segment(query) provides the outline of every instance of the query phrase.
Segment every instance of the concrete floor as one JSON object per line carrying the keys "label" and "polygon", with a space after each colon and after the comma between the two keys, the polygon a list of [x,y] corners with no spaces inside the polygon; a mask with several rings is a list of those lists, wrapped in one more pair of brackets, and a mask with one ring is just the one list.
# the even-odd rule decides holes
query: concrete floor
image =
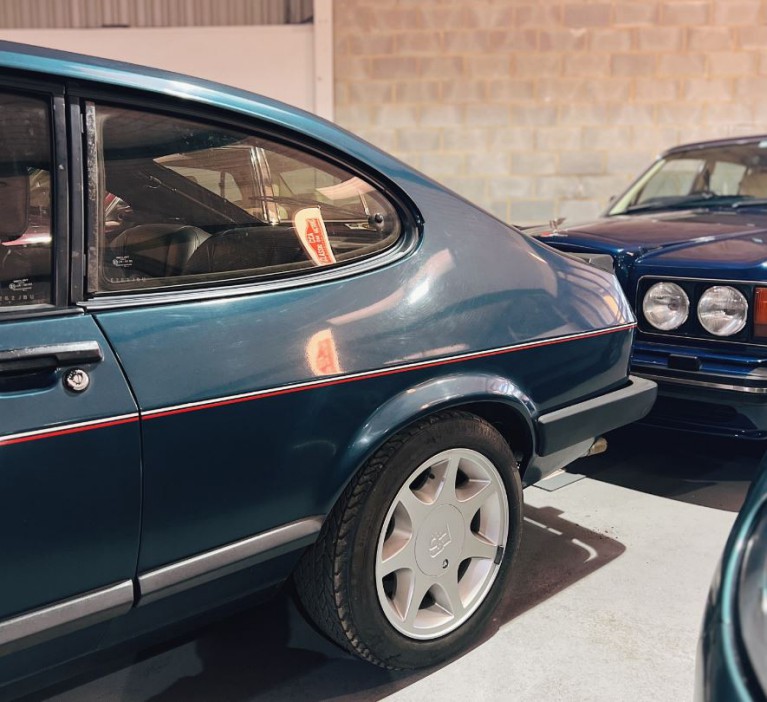
{"label": "concrete floor", "polygon": [[568,475],[583,474],[583,479],[557,478],[527,490],[523,544],[510,589],[487,636],[474,650],[440,668],[414,673],[387,672],[355,660],[324,640],[304,622],[288,596],[203,629],[184,640],[90,669],[76,681],[33,699],[61,702],[203,702],[390,700],[397,702],[430,700],[605,701],[627,700],[678,701],[691,699],[697,638],[708,586],[725,540],[765,447],[633,428],[612,435],[607,454],[574,463]]}

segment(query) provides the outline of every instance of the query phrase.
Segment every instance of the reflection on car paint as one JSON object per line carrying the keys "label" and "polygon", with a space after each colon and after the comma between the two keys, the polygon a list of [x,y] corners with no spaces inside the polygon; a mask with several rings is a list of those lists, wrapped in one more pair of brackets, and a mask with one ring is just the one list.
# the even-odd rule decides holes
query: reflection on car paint
{"label": "reflection on car paint", "polygon": [[[459,654],[480,635],[513,569],[521,525],[522,487],[588,453],[600,434],[642,417],[655,399],[655,385],[627,374],[635,319],[614,275],[546,248],[367,143],[321,120],[265,98],[161,71],[2,42],[0,62],[7,84],[0,92],[0,141],[13,141],[3,181],[0,224],[0,417],[0,529],[5,535],[0,583],[0,686],[220,606],[291,579],[323,632],[373,663],[390,667],[423,667]],[[437,581],[406,588],[408,567],[385,572],[387,555],[406,544]],[[407,622],[395,610],[396,592],[409,599]],[[387,622],[360,623],[380,610]],[[355,546],[336,530],[348,524]]]}

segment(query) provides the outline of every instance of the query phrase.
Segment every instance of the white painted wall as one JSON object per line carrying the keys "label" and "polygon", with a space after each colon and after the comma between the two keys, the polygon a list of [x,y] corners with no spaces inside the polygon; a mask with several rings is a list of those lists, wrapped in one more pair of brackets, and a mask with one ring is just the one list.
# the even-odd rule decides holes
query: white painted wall
{"label": "white painted wall", "polygon": [[[318,9],[325,7],[323,20],[320,24],[214,27],[135,28],[24,30],[0,30],[0,39],[77,52],[156,67],[213,80],[266,95],[316,113],[329,119],[333,118],[332,81],[332,45],[322,33],[332,32],[332,21],[328,23],[327,14],[333,0],[319,0]],[[315,37],[316,26],[321,34],[319,43]],[[326,51],[330,51],[330,57],[323,56]]]}

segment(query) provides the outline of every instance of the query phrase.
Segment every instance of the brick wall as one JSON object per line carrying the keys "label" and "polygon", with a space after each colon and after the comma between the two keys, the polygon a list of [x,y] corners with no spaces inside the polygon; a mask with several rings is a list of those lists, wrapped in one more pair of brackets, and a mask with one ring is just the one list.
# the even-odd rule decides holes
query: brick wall
{"label": "brick wall", "polygon": [[590,218],[602,210],[610,196],[618,193],[664,148],[682,142],[726,135],[767,132],[767,0],[536,0],[336,0],[334,9],[336,121],[512,223],[546,222],[553,217]]}

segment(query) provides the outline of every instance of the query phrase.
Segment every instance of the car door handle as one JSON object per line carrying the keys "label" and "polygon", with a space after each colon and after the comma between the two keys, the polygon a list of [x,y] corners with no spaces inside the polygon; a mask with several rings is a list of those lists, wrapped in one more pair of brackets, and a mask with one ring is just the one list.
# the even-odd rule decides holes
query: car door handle
{"label": "car door handle", "polygon": [[85,364],[102,362],[104,356],[98,341],[86,341],[29,347],[0,351],[0,376],[16,375],[50,371],[60,368]]}

